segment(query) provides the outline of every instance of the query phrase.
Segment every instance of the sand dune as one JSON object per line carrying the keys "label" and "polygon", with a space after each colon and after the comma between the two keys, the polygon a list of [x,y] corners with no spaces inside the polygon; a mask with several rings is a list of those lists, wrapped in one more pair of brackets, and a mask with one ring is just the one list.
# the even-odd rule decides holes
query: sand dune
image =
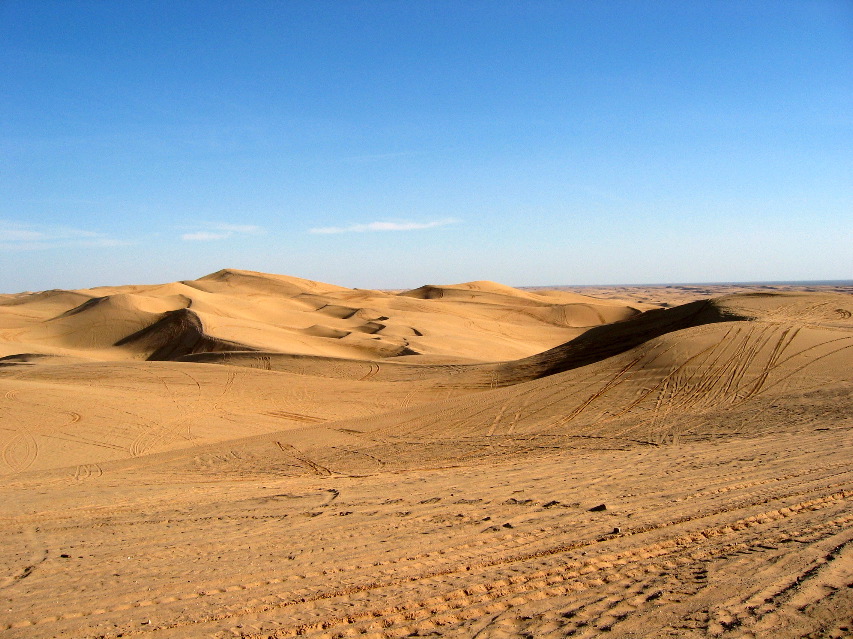
{"label": "sand dune", "polygon": [[95,360],[149,357],[153,359],[176,358],[190,353],[239,349],[369,359],[418,354],[494,361],[522,357],[566,341],[587,327],[627,318],[640,312],[634,307],[612,303],[565,305],[566,294],[552,299],[497,285],[477,293],[489,296],[471,310],[465,300],[416,300],[407,295],[352,289],[290,277],[233,270],[223,270],[196,280],[157,286],[112,287],[69,292],[58,291],[10,296],[0,302],[0,356],[27,352],[88,358]]}
{"label": "sand dune", "polygon": [[649,289],[633,300],[624,288],[593,297],[565,290],[521,290],[487,281],[423,287],[399,293],[345,288],[291,277],[226,269],[194,281],[0,296],[0,549],[0,628],[8,637],[286,637],[290,636],[625,637],[843,637],[853,626],[853,295],[825,290],[748,290],[686,300],[696,291]]}
{"label": "sand dune", "polygon": [[[384,414],[340,422],[310,432],[274,433],[272,439],[293,442],[339,475],[355,472],[339,459],[339,446],[382,461],[386,468],[455,463],[461,460],[525,452],[539,448],[627,448],[706,439],[716,435],[757,435],[799,428],[804,420],[816,418],[825,411],[837,413],[844,425],[853,425],[853,371],[848,367],[853,349],[853,332],[838,326],[850,299],[839,296],[793,296],[772,299],[726,298],[653,313],[634,321],[598,329],[541,355],[505,364],[476,364],[465,366],[405,365],[374,375],[373,380],[429,379],[439,387],[480,391],[474,401],[467,395]],[[774,317],[781,308],[796,308],[801,304],[813,324],[800,326],[759,319],[764,314]],[[244,443],[260,459],[270,448],[268,437]]]}

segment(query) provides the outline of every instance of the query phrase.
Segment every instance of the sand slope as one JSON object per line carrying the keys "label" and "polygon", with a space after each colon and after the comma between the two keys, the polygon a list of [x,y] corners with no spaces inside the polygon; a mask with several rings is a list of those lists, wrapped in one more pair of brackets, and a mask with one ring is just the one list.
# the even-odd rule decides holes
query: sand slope
{"label": "sand slope", "polygon": [[345,288],[284,276],[225,270],[191,282],[0,296],[0,628],[8,637],[343,637],[347,636],[566,637],[844,637],[853,625],[853,295],[828,292],[758,291],[717,296],[664,308],[626,299],[603,300],[565,291],[522,291],[491,282],[422,287],[398,294]]}
{"label": "sand slope", "polygon": [[[627,448],[742,434],[751,436],[799,428],[804,421],[817,420],[825,413],[838,416],[845,426],[853,420],[853,368],[853,325],[837,309],[851,304],[848,297],[777,296],[771,305],[766,299],[726,298],[652,313],[632,321],[591,332],[541,355],[509,363],[488,365],[403,367],[385,373],[385,379],[400,380],[419,371],[438,388],[477,392],[475,401],[467,394],[367,418],[351,419],[321,427],[278,433],[241,443],[247,455],[257,456],[262,467],[275,462],[277,442],[292,442],[336,474],[363,473],[363,457],[374,459],[385,469],[448,464],[546,449]],[[796,307],[807,302],[808,314],[797,324],[759,319],[767,313],[776,318],[780,308]],[[381,369],[373,379],[381,380]]]}
{"label": "sand slope", "polygon": [[[568,340],[584,328],[631,317],[649,306],[632,306],[565,293],[551,298],[496,285],[477,283],[458,286],[479,298],[474,306],[468,296],[458,299],[421,299],[416,295],[352,289],[290,277],[227,269],[193,281],[153,286],[133,286],[4,296],[0,301],[0,356],[27,352],[98,359],[174,359],[191,353],[241,350],[365,359],[378,359],[414,354],[492,361],[522,357]],[[437,290],[457,290],[453,287],[431,287]]]}

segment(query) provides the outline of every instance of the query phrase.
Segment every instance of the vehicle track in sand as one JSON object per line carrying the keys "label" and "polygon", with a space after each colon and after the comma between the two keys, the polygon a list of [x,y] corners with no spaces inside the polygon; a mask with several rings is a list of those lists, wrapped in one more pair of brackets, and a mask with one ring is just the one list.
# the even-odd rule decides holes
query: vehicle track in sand
{"label": "vehicle track in sand", "polygon": [[96,463],[86,464],[78,465],[72,475],[72,481],[76,483],[82,483],[86,481],[100,477],[103,475],[103,469],[101,465]]}
{"label": "vehicle track in sand", "polygon": [[[22,396],[20,390],[16,389],[5,392],[5,398],[44,413],[37,428],[25,428],[26,420],[22,420],[16,434],[4,444],[0,454],[0,458],[13,473],[19,473],[33,466],[40,452],[38,440],[54,440],[84,445],[114,451],[121,451],[134,458],[145,454],[160,444],[179,438],[191,439],[190,423],[194,416],[191,407],[184,406],[175,395],[167,380],[151,371],[145,371],[165,388],[168,395],[178,411],[187,417],[183,419],[153,420],[136,412],[107,405],[102,407],[118,414],[120,422],[103,429],[98,429],[104,420],[96,421],[87,427],[79,428],[85,417],[81,410],[68,410],[47,401],[33,401],[27,396]],[[201,389],[198,381],[190,375],[181,372],[183,377],[188,377],[200,393]]]}
{"label": "vehicle track in sand", "polygon": [[307,456],[294,446],[277,440],[275,443],[280,450],[293,458],[309,469],[315,474],[321,476],[330,476],[335,474],[332,470],[316,462]]}
{"label": "vehicle track in sand", "polygon": [[[711,563],[733,556],[762,557],[749,560],[759,565],[770,556],[773,561],[802,547],[815,548],[836,537],[851,534],[853,490],[852,470],[845,473],[790,473],[783,490],[765,490],[767,485],[745,486],[742,480],[712,497],[720,498],[735,491],[746,491],[733,501],[702,508],[702,512],[575,541],[560,542],[574,528],[571,523],[530,532],[510,531],[506,536],[492,535],[425,553],[392,557],[385,561],[327,567],[321,572],[285,572],[263,580],[241,581],[123,603],[108,608],[76,609],[47,617],[5,620],[6,630],[30,629],[32,636],[50,636],[52,626],[61,622],[123,614],[139,609],[161,620],[150,628],[126,628],[130,635],[155,633],[170,636],[172,631],[183,629],[199,632],[247,617],[279,618],[285,609],[289,625],[264,633],[245,633],[245,637],[340,636],[365,633],[388,637],[430,631],[467,636],[472,624],[486,622],[481,637],[503,628],[515,636],[534,635],[589,636],[637,623],[662,605],[677,606],[676,599],[698,597],[708,585],[703,574]],[[694,623],[710,628],[716,623],[758,624],[785,602],[756,616],[749,602],[735,602]],[[189,619],[177,614],[182,605],[201,596],[210,603],[221,597],[214,612]],[[784,583],[760,585],[782,591],[815,566],[809,562]],[[326,531],[326,544],[344,543],[347,532]],[[839,538],[823,556],[846,553],[845,540]],[[300,587],[306,579],[323,580],[328,587]],[[418,598],[418,585],[429,583],[428,596]],[[255,605],[246,604],[247,591],[254,591]],[[382,599],[396,603],[376,606]],[[343,617],[335,613],[345,608],[349,611]],[[692,499],[704,499],[700,490]]]}
{"label": "vehicle track in sand", "polygon": [[[353,612],[343,617],[329,618],[319,622],[296,625],[266,634],[247,634],[246,637],[286,637],[345,629],[345,634],[378,632],[380,636],[401,636],[441,628],[446,632],[468,621],[540,601],[570,595],[589,590],[597,594],[592,603],[607,602],[605,606],[585,605],[585,618],[581,625],[577,606],[571,616],[576,621],[565,624],[560,630],[564,636],[572,636],[579,628],[588,628],[587,637],[612,629],[615,624],[626,620],[627,614],[612,615],[613,606],[622,604],[624,592],[632,588],[640,592],[660,588],[653,578],[666,574],[679,565],[691,565],[750,546],[742,540],[720,543],[737,532],[776,521],[805,508],[817,510],[827,502],[816,500],[795,505],[790,512],[772,511],[717,527],[622,552],[582,561],[571,561],[525,574],[490,580],[421,600],[412,600],[397,606]],[[313,602],[340,597],[355,601],[353,595],[361,591],[403,586],[401,581],[372,584],[316,594]],[[843,531],[853,519],[849,514],[817,526],[793,531],[798,535]],[[304,602],[300,599],[279,603],[280,608],[297,607]],[[616,585],[611,596],[600,597],[601,590],[607,591],[610,584]],[[434,579],[447,574],[427,573],[417,579]],[[778,543],[789,538],[787,533],[769,541]],[[573,548],[561,548],[553,554],[568,552]],[[762,544],[768,544],[766,536],[761,535]],[[478,567],[465,566],[466,572]],[[829,498],[850,498],[836,495]]]}
{"label": "vehicle track in sand", "polygon": [[[37,459],[39,452],[38,442],[29,428],[21,424],[17,424],[11,429],[11,434],[0,450],[0,458],[13,474],[20,473],[28,469]],[[3,394],[5,399],[14,402],[21,402],[18,389],[10,389]]]}
{"label": "vehicle track in sand", "polygon": [[278,418],[302,423],[313,424],[319,424],[329,421],[327,418],[319,417],[306,414],[279,410],[275,410],[271,411],[265,411],[263,414]]}
{"label": "vehicle track in sand", "polygon": [[[672,424],[671,416],[688,411],[698,414],[714,410],[721,406],[738,406],[761,395],[818,362],[853,347],[853,337],[843,337],[805,346],[797,350],[794,346],[800,329],[776,325],[753,326],[730,328],[723,339],[681,360],[653,384],[647,386],[638,394],[620,399],[613,394],[626,384],[642,378],[644,371],[677,347],[677,342],[662,350],[642,349],[616,372],[587,384],[574,389],[575,405],[565,392],[530,391],[534,408],[519,415],[520,420],[532,421],[562,406],[561,415],[537,427],[533,439],[572,427],[576,433],[600,427],[630,415],[643,417],[627,430],[613,434],[634,439],[630,434],[639,431],[657,432],[660,424]],[[437,415],[428,424],[437,424],[449,417],[453,420],[451,430],[475,425],[480,413],[490,410],[488,402],[483,402],[483,407],[475,412],[468,411],[464,416]],[[489,429],[492,436],[501,432],[499,418]],[[578,432],[576,422],[581,422],[583,430]]]}
{"label": "vehicle track in sand", "polygon": [[797,301],[789,304],[780,304],[772,308],[762,308],[762,320],[781,323],[792,322],[807,326],[823,326],[828,322],[849,320],[852,315],[850,308],[840,308],[843,303],[840,299],[826,302]]}
{"label": "vehicle track in sand", "polygon": [[213,410],[219,411],[223,410],[221,403],[227,396],[233,392],[234,384],[237,378],[237,371],[229,371],[226,376],[226,380],[222,387],[222,391],[218,397],[212,401]]}
{"label": "vehicle track in sand", "polygon": [[[529,572],[481,582],[420,600],[415,599],[390,607],[355,610],[343,617],[331,617],[319,622],[299,624],[267,634],[245,634],[246,637],[290,637],[330,631],[336,628],[346,629],[346,634],[380,632],[379,636],[403,636],[419,631],[441,628],[449,630],[469,620],[521,607],[534,602],[573,595],[574,602],[560,629],[564,636],[574,636],[584,627],[591,631],[577,636],[591,636],[626,621],[631,614],[612,614],[616,604],[638,609],[618,594],[632,589],[647,602],[658,599],[661,591],[672,590],[673,579],[662,579],[678,567],[701,565],[726,554],[774,550],[772,544],[795,543],[794,537],[814,536],[818,541],[837,534],[853,535],[849,528],[853,514],[842,515],[816,525],[781,530],[770,537],[764,534],[754,540],[737,533],[793,518],[799,514],[830,508],[841,500],[851,500],[853,492],[832,494],[665,540],[589,559],[572,560]],[[290,599],[278,595],[267,603],[236,611],[225,611],[192,622],[192,626],[285,609],[292,619],[307,604],[340,600],[358,604],[355,594],[400,587],[404,584],[513,563],[565,554],[582,547],[605,543],[610,539],[604,536],[589,543],[555,548],[529,556],[487,560],[479,564],[426,572],[313,593],[308,597],[296,590]],[[55,622],[155,606],[287,583],[290,579],[271,579],[263,583],[246,583],[116,606],[86,613],[70,612],[61,616],[7,623],[7,629],[41,626]],[[160,625],[152,630],[172,629],[186,624],[175,622]],[[594,595],[587,603],[576,594],[591,590]],[[644,591],[656,595],[642,597]],[[677,584],[690,583],[678,578]]]}
{"label": "vehicle track in sand", "polygon": [[36,460],[39,453],[39,449],[37,441],[30,431],[20,426],[18,431],[9,438],[3,446],[0,455],[8,468],[14,473],[19,473],[28,469]]}
{"label": "vehicle track in sand", "polygon": [[378,375],[381,369],[379,363],[369,363],[370,370],[359,379],[359,381],[368,381]]}
{"label": "vehicle track in sand", "polygon": [[[150,369],[140,369],[162,385],[169,400],[175,407],[178,417],[155,420],[144,419],[143,428],[132,441],[129,447],[130,457],[140,457],[162,446],[181,439],[188,441],[193,439],[192,426],[202,415],[219,409],[215,402],[209,406],[204,400],[202,387],[197,378],[183,370],[175,371],[181,376],[190,379],[190,384],[196,387],[196,397],[192,399],[176,391],[164,375]],[[223,394],[229,390],[228,379]],[[233,378],[229,381],[233,384]]]}

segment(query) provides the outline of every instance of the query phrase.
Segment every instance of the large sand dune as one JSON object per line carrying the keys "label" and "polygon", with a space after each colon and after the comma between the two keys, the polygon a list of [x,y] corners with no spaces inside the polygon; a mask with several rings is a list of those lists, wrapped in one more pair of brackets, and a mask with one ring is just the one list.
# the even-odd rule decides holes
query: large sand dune
{"label": "large sand dune", "polygon": [[423,287],[397,293],[347,288],[284,276],[225,269],[191,282],[0,296],[0,475],[3,479],[0,628],[9,637],[253,637],[320,636],[597,637],[844,637],[853,629],[853,295],[826,290],[751,290],[686,301],[691,291],[604,291],[594,297],[566,290],[521,290],[487,281]]}

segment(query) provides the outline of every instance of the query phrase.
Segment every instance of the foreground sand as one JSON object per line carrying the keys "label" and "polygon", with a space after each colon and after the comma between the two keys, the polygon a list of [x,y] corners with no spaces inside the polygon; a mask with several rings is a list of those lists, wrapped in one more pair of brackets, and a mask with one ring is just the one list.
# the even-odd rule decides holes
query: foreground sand
{"label": "foreground sand", "polygon": [[[486,283],[416,289],[403,295],[358,292],[289,278],[228,271],[188,284],[0,297],[0,435],[3,481],[0,491],[0,631],[8,637],[284,637],[290,636],[627,637],[853,637],[853,296],[830,291],[738,293],[682,304],[684,290],[640,299],[568,298],[569,292],[525,292]],[[369,320],[384,325],[372,333],[354,330]],[[324,307],[324,326],[340,332],[313,330]],[[199,306],[198,323],[179,313]]]}

